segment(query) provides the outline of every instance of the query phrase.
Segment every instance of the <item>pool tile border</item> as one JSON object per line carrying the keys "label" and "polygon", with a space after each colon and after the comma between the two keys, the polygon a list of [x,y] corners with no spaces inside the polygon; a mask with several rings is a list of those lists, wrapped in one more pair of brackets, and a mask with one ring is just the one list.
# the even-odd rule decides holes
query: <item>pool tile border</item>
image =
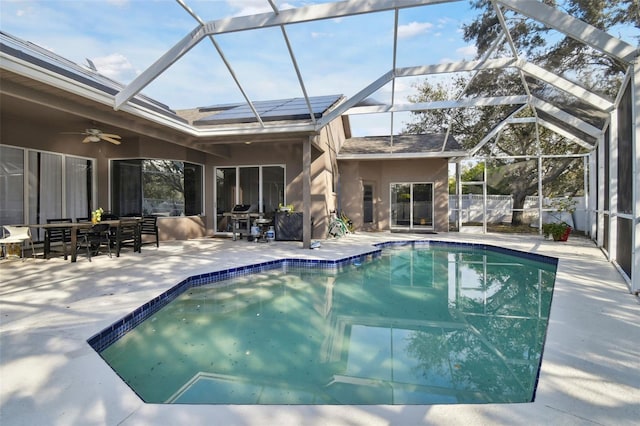
{"label": "pool tile border", "polygon": [[417,245],[466,247],[486,250],[518,256],[523,258],[557,266],[558,259],[553,257],[494,246],[487,244],[426,240],[409,240],[407,241],[392,241],[374,244],[375,249],[367,252],[339,259],[330,260],[322,259],[283,259],[264,262],[232,268],[191,276],[183,280],[165,292],[139,307],[132,312],[90,337],[87,342],[97,353],[101,352],[184,292],[191,288],[227,280],[233,278],[280,268],[291,267],[313,269],[335,269],[364,262],[380,256],[384,248],[395,246]]}
{"label": "pool tile border", "polygon": [[183,280],[165,292],[139,307],[129,314],[92,336],[87,341],[94,350],[99,353],[105,349],[184,292],[191,288],[227,280],[233,278],[280,268],[290,267],[312,269],[336,269],[356,263],[359,263],[381,255],[381,249],[376,249],[368,252],[335,260],[313,259],[282,259],[243,266],[191,276]]}
{"label": "pool tile border", "polygon": [[530,260],[536,261],[554,266],[557,266],[558,259],[550,256],[534,253],[521,251],[492,245],[484,243],[473,243],[450,241],[428,240],[411,240],[409,241],[393,241],[374,244],[374,246],[381,248],[386,248],[391,246],[414,245],[440,246],[443,247],[449,246],[460,247],[466,247],[474,249],[480,249],[512,255]]}

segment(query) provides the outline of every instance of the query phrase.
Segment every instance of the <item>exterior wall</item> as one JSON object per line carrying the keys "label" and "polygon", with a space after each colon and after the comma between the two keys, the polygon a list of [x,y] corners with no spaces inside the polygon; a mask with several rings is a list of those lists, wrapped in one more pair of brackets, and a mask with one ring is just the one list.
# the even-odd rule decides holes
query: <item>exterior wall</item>
{"label": "exterior wall", "polygon": [[[215,167],[251,166],[270,165],[285,165],[285,203],[293,205],[296,211],[302,211],[302,187],[301,183],[302,165],[302,141],[298,139],[288,143],[270,143],[262,142],[247,144],[231,145],[229,159],[214,159],[211,169],[211,191],[204,195],[212,200],[212,212],[218,211],[213,188],[214,182],[213,171]],[[210,227],[213,229],[213,222]]]}
{"label": "exterior wall", "polygon": [[374,222],[370,230],[390,230],[390,184],[402,182],[425,182],[434,184],[434,230],[438,232],[448,232],[448,159],[409,159],[391,160],[340,160],[340,178],[341,184],[339,197],[341,209],[353,222],[356,229],[363,229],[363,186],[365,182],[374,185]]}
{"label": "exterior wall", "polygon": [[[214,167],[229,166],[284,164],[286,168],[285,181],[286,190],[285,197],[286,203],[293,204],[296,211],[303,211],[302,199],[303,178],[302,161],[302,148],[307,136],[296,136],[279,143],[257,142],[250,144],[239,142],[229,145],[229,157],[222,158],[178,145],[144,136],[127,137],[124,132],[121,146],[104,142],[83,144],[81,134],[64,134],[70,131],[80,131],[87,127],[86,120],[57,111],[50,114],[35,109],[27,114],[14,114],[9,111],[0,114],[0,143],[7,145],[89,158],[95,161],[94,187],[95,193],[94,208],[103,207],[106,211],[111,209],[110,182],[110,160],[135,158],[154,159],[166,159],[191,162],[203,165],[203,203],[204,215],[198,216],[161,218],[159,222],[160,240],[179,240],[213,235],[215,211]],[[313,221],[312,238],[323,238],[326,234],[329,212],[337,208],[337,198],[333,188],[338,186],[336,154],[345,139],[342,119],[337,119],[318,133],[313,140],[311,174],[311,214]]]}
{"label": "exterior wall", "polygon": [[212,215],[206,216],[187,216],[165,217],[159,217],[157,223],[158,225],[159,241],[174,240],[184,240],[203,237],[208,234],[206,224],[206,218]]}
{"label": "exterior wall", "polygon": [[325,238],[327,234],[330,216],[331,212],[338,210],[338,204],[337,191],[340,185],[337,160],[336,157],[340,147],[344,142],[344,130],[342,120],[336,120],[324,128],[317,139],[317,144],[323,151],[324,154],[313,160],[311,171],[311,194],[312,206],[311,213],[314,223],[312,234],[312,239],[320,239]]}
{"label": "exterior wall", "polygon": [[[341,120],[336,120],[323,129],[313,142],[315,146],[312,150],[311,175],[311,203],[310,210],[313,223],[312,234],[312,239],[321,239],[326,237],[330,213],[337,209],[337,194],[333,189],[338,186],[338,170],[336,156],[338,148],[344,141],[344,131]],[[291,164],[287,166],[287,203],[293,204],[295,211],[303,211],[302,198],[303,191],[302,148],[302,140],[299,145],[295,145],[296,150]]]}
{"label": "exterior wall", "polygon": [[166,159],[192,162],[203,165],[205,174],[204,195],[205,216],[195,216],[161,218],[158,223],[161,240],[179,240],[210,235],[212,226],[211,201],[213,190],[213,173],[210,165],[213,159],[210,155],[181,146],[145,137],[123,138],[121,145],[115,145],[105,142],[83,144],[83,135],[63,133],[75,129],[80,130],[84,128],[67,124],[53,125],[46,122],[39,122],[37,118],[17,116],[3,113],[0,117],[0,143],[13,146],[61,154],[73,155],[93,159],[96,165],[94,187],[97,193],[93,208],[102,207],[106,210],[110,209],[110,159],[133,158]]}

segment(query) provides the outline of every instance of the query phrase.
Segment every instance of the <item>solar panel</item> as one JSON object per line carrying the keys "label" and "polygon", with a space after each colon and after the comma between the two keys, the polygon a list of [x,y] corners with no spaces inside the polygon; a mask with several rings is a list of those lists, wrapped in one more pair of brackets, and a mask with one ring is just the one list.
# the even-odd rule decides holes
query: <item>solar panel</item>
{"label": "solar panel", "polygon": [[[253,102],[253,106],[260,116],[263,121],[295,120],[310,119],[309,109],[304,98],[289,98],[289,99],[258,101]],[[203,118],[194,122],[194,125],[213,124],[225,124],[254,122],[258,121],[248,104],[240,104],[237,106],[222,110],[219,112]],[[314,118],[318,118],[340,99],[342,95],[329,95],[310,98],[309,101]],[[200,111],[213,111],[217,110],[215,106],[211,106],[204,109]]]}

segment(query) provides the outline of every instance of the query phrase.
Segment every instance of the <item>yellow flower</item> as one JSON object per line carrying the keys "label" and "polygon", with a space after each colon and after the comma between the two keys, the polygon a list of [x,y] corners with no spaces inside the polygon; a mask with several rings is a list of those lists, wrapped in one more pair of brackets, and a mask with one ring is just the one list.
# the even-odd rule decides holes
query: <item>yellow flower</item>
{"label": "yellow flower", "polygon": [[101,220],[101,216],[104,211],[102,208],[99,208],[92,212],[92,222],[96,223],[100,221]]}

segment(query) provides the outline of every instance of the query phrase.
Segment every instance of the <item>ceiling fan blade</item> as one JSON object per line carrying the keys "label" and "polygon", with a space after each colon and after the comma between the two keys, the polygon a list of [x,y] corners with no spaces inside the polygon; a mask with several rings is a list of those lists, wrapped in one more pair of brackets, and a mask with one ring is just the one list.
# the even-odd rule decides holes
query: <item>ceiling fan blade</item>
{"label": "ceiling fan blade", "polygon": [[107,141],[113,144],[118,145],[122,143],[119,140],[115,139],[114,139],[109,135],[103,134],[102,133],[101,138],[102,140]]}
{"label": "ceiling fan blade", "polygon": [[105,136],[114,139],[121,139],[121,136],[114,134],[103,133],[101,134],[104,138]]}
{"label": "ceiling fan blade", "polygon": [[98,136],[94,135],[89,135],[85,137],[82,142],[84,143],[95,142],[99,142],[100,140],[100,138]]}

